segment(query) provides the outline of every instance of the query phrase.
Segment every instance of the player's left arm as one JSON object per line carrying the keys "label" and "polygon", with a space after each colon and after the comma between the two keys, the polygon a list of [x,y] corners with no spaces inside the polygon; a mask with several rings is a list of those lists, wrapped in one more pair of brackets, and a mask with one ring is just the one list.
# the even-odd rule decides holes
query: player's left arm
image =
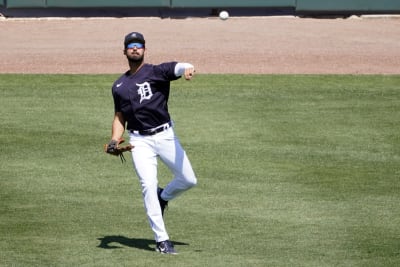
{"label": "player's left arm", "polygon": [[194,66],[192,64],[188,63],[178,63],[175,65],[175,69],[174,71],[176,76],[178,77],[182,76],[187,80],[191,80],[195,72]]}

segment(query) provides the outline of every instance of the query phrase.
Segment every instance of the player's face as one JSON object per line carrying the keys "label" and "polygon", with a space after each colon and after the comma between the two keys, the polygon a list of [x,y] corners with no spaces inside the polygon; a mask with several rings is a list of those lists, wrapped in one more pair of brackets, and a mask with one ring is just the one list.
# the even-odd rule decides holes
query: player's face
{"label": "player's face", "polygon": [[129,45],[128,48],[126,48],[124,52],[127,57],[129,61],[134,62],[139,62],[143,61],[145,49],[143,45],[137,44],[138,45],[132,44],[134,45]]}

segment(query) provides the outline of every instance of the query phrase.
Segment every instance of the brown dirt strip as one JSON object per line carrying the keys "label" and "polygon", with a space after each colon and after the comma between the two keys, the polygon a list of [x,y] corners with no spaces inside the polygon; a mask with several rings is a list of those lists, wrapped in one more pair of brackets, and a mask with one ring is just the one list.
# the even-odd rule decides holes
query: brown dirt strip
{"label": "brown dirt strip", "polygon": [[147,42],[147,50],[146,61],[152,63],[175,60],[194,63],[198,73],[285,74],[400,74],[400,18],[350,19],[321,19],[286,17],[234,17],[224,21],[217,18],[162,19],[154,18],[100,18],[4,19],[0,20],[0,46],[1,50],[0,73],[121,73],[127,69],[126,61],[122,52],[124,35],[132,31],[139,31],[144,34]]}

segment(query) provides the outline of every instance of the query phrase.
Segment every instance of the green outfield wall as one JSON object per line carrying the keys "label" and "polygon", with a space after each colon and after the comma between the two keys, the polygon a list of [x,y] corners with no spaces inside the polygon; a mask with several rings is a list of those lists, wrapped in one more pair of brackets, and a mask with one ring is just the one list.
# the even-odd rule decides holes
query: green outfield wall
{"label": "green outfield wall", "polygon": [[388,11],[386,12],[400,11],[400,0],[296,0],[296,11],[301,12],[322,12],[326,13],[345,12],[351,11],[362,12],[381,12]]}
{"label": "green outfield wall", "polygon": [[4,6],[7,8],[35,8],[39,7],[48,8],[77,8],[100,7],[139,7],[162,8],[240,8],[256,8],[260,7],[267,8],[272,8],[283,7],[290,8],[299,13],[334,13],[338,12],[343,13],[371,13],[376,12],[381,13],[385,12],[392,13],[400,13],[400,0],[0,0],[0,6]]}
{"label": "green outfield wall", "polygon": [[204,1],[198,0],[171,0],[171,6],[178,8],[189,8],[196,7],[196,8],[200,7],[204,8],[209,7],[217,8],[230,7],[295,7],[296,3],[296,0],[245,0],[247,1],[241,0],[232,0],[228,1],[224,0],[202,0]]}
{"label": "green outfield wall", "polygon": [[26,8],[37,7],[46,7],[46,0],[4,0],[5,3],[7,8],[23,8],[28,7]]}
{"label": "green outfield wall", "polygon": [[222,7],[295,7],[296,3],[296,0],[246,0],[248,1],[240,0],[163,0],[3,0],[8,8],[37,7],[116,7],[153,7],[190,8]]}
{"label": "green outfield wall", "polygon": [[168,0],[5,0],[7,8],[18,8],[41,7],[51,7],[74,8],[99,7],[170,7],[172,1]]}
{"label": "green outfield wall", "polygon": [[124,0],[111,0],[113,1],[107,0],[47,0],[47,6],[50,7],[170,7],[170,0],[128,0],[130,1]]}

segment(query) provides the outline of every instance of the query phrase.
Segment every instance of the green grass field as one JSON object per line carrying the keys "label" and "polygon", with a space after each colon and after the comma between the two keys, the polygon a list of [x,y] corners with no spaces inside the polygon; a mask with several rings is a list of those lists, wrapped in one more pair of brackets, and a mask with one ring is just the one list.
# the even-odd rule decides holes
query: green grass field
{"label": "green grass field", "polygon": [[[170,204],[165,220],[172,240],[180,254],[176,256],[160,255],[154,252],[153,236],[145,216],[139,185],[128,154],[126,164],[102,152],[102,145],[109,140],[113,115],[111,84],[118,75],[17,75],[1,74],[0,79],[1,141],[0,214],[0,266],[283,266],[400,266],[400,76],[236,75],[198,75],[191,83],[180,80],[173,83],[170,101],[170,111],[176,123],[176,131],[190,158],[199,180],[198,186]],[[165,185],[171,177],[166,168],[160,164],[160,184]]]}

